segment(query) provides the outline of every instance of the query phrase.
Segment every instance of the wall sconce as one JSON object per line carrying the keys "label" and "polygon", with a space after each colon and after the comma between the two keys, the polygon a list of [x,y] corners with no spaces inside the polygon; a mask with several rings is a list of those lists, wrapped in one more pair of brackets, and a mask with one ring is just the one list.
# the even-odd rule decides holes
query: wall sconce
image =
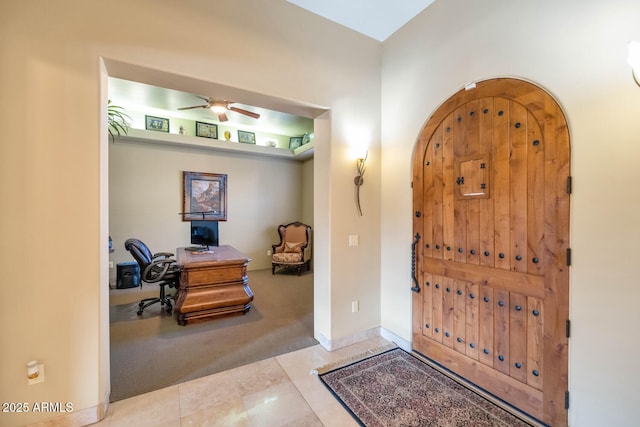
{"label": "wall sconce", "polygon": [[638,79],[638,74],[640,74],[640,42],[635,41],[631,41],[628,45],[628,50],[627,63],[631,66],[632,70],[632,75],[635,82],[640,87],[640,83]]}
{"label": "wall sconce", "polygon": [[368,150],[364,156],[356,160],[356,166],[358,175],[354,179],[354,183],[356,187],[356,205],[360,216],[362,216],[362,212],[360,203],[360,199],[359,195],[360,189],[364,181],[363,178],[366,168],[366,162],[368,155]]}

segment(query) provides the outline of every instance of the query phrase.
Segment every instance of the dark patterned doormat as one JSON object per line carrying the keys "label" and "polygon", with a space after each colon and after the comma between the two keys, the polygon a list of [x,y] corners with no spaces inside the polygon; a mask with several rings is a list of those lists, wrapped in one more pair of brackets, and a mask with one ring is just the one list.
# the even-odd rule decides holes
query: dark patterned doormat
{"label": "dark patterned doormat", "polygon": [[342,367],[328,366],[317,370],[320,379],[360,425],[369,427],[380,426],[465,426],[482,427],[531,426],[523,421],[448,377],[412,355],[399,348],[390,350],[359,360]]}

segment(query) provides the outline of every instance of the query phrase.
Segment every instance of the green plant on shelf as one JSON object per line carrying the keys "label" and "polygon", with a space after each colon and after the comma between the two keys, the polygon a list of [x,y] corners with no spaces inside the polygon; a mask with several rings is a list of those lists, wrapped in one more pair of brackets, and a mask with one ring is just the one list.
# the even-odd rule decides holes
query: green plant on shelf
{"label": "green plant on shelf", "polygon": [[111,100],[108,100],[108,130],[111,141],[114,141],[116,136],[118,137],[122,135],[122,134],[127,135],[129,126],[129,122],[131,121],[131,117],[126,113],[123,107],[115,105],[113,105]]}

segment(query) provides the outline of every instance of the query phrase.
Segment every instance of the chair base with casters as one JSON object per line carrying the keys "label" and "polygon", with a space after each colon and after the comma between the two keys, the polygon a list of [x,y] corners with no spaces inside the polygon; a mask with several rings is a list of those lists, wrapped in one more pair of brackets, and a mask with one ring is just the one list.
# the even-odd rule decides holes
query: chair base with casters
{"label": "chair base with casters", "polygon": [[308,271],[310,270],[311,254],[310,242],[311,232],[311,227],[305,224],[298,222],[294,222],[289,224],[279,226],[278,231],[280,238],[280,243],[276,245],[272,245],[272,274],[275,274],[277,268],[284,270],[296,270],[299,277],[304,267]]}
{"label": "chair base with casters", "polygon": [[172,286],[172,284],[166,283],[162,283],[160,286],[160,293],[159,297],[142,299],[138,305],[140,309],[137,311],[137,315],[141,316],[144,309],[156,303],[160,302],[162,306],[166,306],[166,312],[171,315],[173,308],[172,299],[176,300],[175,299],[175,294],[169,295],[167,297],[165,290],[165,286]]}
{"label": "chair base with casters", "polygon": [[161,252],[153,254],[143,242],[137,239],[128,239],[125,243],[126,250],[130,252],[139,265],[141,270],[141,279],[142,283],[156,283],[160,289],[159,297],[149,298],[145,298],[139,302],[137,314],[142,315],[144,309],[158,302],[166,309],[167,313],[171,314],[173,309],[173,304],[170,299],[175,299],[175,294],[167,296],[165,288],[167,286],[179,289],[179,284],[180,270],[172,253],[165,252]]}

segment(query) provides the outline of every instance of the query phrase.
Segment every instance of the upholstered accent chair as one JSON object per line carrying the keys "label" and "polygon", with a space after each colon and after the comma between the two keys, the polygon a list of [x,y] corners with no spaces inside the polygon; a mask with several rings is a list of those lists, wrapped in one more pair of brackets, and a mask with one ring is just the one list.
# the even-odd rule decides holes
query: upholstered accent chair
{"label": "upholstered accent chair", "polygon": [[276,245],[272,245],[272,274],[275,274],[277,267],[283,270],[292,269],[296,269],[299,276],[306,265],[307,272],[310,268],[311,254],[311,226],[298,222],[292,223],[278,226],[278,231],[280,238],[280,243]]}

